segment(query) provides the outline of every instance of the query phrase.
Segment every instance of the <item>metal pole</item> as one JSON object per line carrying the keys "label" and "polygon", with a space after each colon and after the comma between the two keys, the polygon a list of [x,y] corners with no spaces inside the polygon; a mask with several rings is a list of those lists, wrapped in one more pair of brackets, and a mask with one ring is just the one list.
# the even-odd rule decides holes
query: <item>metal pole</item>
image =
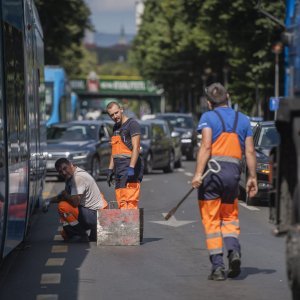
{"label": "metal pole", "polygon": [[[275,87],[274,87],[275,89],[274,93],[276,98],[280,97],[279,96],[279,53],[276,52],[275,55]],[[274,120],[278,119],[277,118],[277,110],[275,110],[274,115]]]}

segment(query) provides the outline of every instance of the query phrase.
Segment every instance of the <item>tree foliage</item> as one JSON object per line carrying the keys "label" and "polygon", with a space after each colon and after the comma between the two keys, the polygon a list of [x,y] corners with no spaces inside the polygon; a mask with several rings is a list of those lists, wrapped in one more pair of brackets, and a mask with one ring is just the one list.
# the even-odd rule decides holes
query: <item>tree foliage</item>
{"label": "tree foliage", "polygon": [[45,55],[45,63],[51,65],[62,65],[70,76],[79,74],[82,72],[81,65],[81,61],[85,56],[83,48],[81,45],[84,35],[85,29],[93,29],[89,19],[90,13],[89,9],[83,0],[34,0],[41,20],[44,35]]}
{"label": "tree foliage", "polygon": [[[272,43],[278,39],[281,28],[258,11],[255,0],[163,0],[159,1],[147,0],[145,4],[145,8],[140,29],[134,41],[130,58],[137,66],[143,76],[163,86],[167,95],[172,101],[173,109],[180,109],[183,105],[185,110],[193,110],[198,104],[204,86],[215,80],[223,82],[228,80],[228,87],[235,101],[239,103],[245,110],[249,111],[255,103],[255,97],[265,98],[273,94],[273,77],[274,55],[271,50]],[[283,1],[264,1],[264,10],[282,20],[284,16],[285,7]]]}

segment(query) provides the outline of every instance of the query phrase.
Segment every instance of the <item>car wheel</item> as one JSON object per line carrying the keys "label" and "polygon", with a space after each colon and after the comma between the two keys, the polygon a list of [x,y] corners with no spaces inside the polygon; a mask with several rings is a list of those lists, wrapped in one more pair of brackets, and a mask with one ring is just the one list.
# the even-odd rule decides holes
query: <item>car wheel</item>
{"label": "car wheel", "polygon": [[146,174],[150,174],[152,172],[153,164],[152,154],[150,153],[148,153],[145,160],[144,169],[144,173]]}
{"label": "car wheel", "polygon": [[175,165],[174,163],[175,168],[181,168],[182,167],[182,163],[181,156],[175,163]]}
{"label": "car wheel", "polygon": [[163,169],[163,172],[166,173],[170,173],[174,171],[175,165],[175,159],[174,154],[175,153],[171,152],[170,153],[169,159],[168,166]]}
{"label": "car wheel", "polygon": [[92,160],[91,167],[91,173],[92,177],[96,180],[99,179],[100,173],[100,162],[98,157],[96,156],[94,156]]}

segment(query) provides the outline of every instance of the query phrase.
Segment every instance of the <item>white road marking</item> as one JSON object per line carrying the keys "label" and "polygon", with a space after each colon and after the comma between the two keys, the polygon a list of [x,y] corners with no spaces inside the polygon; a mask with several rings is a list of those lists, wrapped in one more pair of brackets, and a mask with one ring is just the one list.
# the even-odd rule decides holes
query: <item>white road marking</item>
{"label": "white road marking", "polygon": [[239,206],[240,205],[249,210],[256,211],[260,211],[260,209],[256,207],[252,206],[247,206],[247,204],[243,202],[239,202]]}
{"label": "white road marking", "polygon": [[152,178],[146,177],[144,177],[143,180],[143,182],[147,182],[152,181]]}
{"label": "white road marking", "polygon": [[37,294],[36,300],[58,300],[58,295],[56,294],[43,294],[45,295],[40,294],[38,296]]}
{"label": "white road marking", "polygon": [[49,258],[46,263],[45,265],[48,266],[63,266],[65,262],[65,258]]}
{"label": "white road marking", "polygon": [[186,176],[193,177],[194,175],[194,174],[190,172],[186,172],[184,173]]}
{"label": "white road marking", "polygon": [[[173,215],[169,220],[161,221],[150,221],[150,222],[158,224],[165,225],[173,227],[179,227],[188,224],[198,222],[196,221],[185,221],[177,220]],[[163,217],[164,217],[168,214],[166,213],[162,213]]]}
{"label": "white road marking", "polygon": [[55,235],[54,237],[54,241],[63,241],[63,239],[61,235]]}
{"label": "white road marking", "polygon": [[54,245],[53,247],[52,245],[51,253],[64,253],[68,252],[68,246],[66,245]]}
{"label": "white road marking", "polygon": [[61,280],[61,274],[59,273],[45,273],[41,275],[40,285],[41,284],[60,284]]}

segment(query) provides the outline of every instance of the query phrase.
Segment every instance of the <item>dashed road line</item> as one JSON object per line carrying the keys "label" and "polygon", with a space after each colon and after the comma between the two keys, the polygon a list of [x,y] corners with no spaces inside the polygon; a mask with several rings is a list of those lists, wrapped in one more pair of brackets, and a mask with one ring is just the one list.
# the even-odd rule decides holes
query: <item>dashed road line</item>
{"label": "dashed road line", "polygon": [[66,259],[64,258],[49,258],[46,263],[45,265],[48,266],[63,266],[65,262]]}
{"label": "dashed road line", "polygon": [[56,241],[63,241],[63,239],[61,235],[55,235],[53,240]]}
{"label": "dashed road line", "polygon": [[60,284],[61,282],[61,274],[59,273],[45,273],[41,275],[40,285],[41,284]]}
{"label": "dashed road line", "polygon": [[190,172],[186,172],[184,173],[186,176],[193,177],[194,174]]}
{"label": "dashed road line", "polygon": [[56,294],[39,294],[38,296],[37,294],[36,300],[58,300],[58,295]]}
{"label": "dashed road line", "polygon": [[146,177],[144,177],[143,180],[143,182],[147,182],[152,181],[152,178]]}
{"label": "dashed road line", "polygon": [[68,246],[66,245],[54,245],[53,247],[52,245],[51,252],[52,253],[67,253],[68,251]]}

